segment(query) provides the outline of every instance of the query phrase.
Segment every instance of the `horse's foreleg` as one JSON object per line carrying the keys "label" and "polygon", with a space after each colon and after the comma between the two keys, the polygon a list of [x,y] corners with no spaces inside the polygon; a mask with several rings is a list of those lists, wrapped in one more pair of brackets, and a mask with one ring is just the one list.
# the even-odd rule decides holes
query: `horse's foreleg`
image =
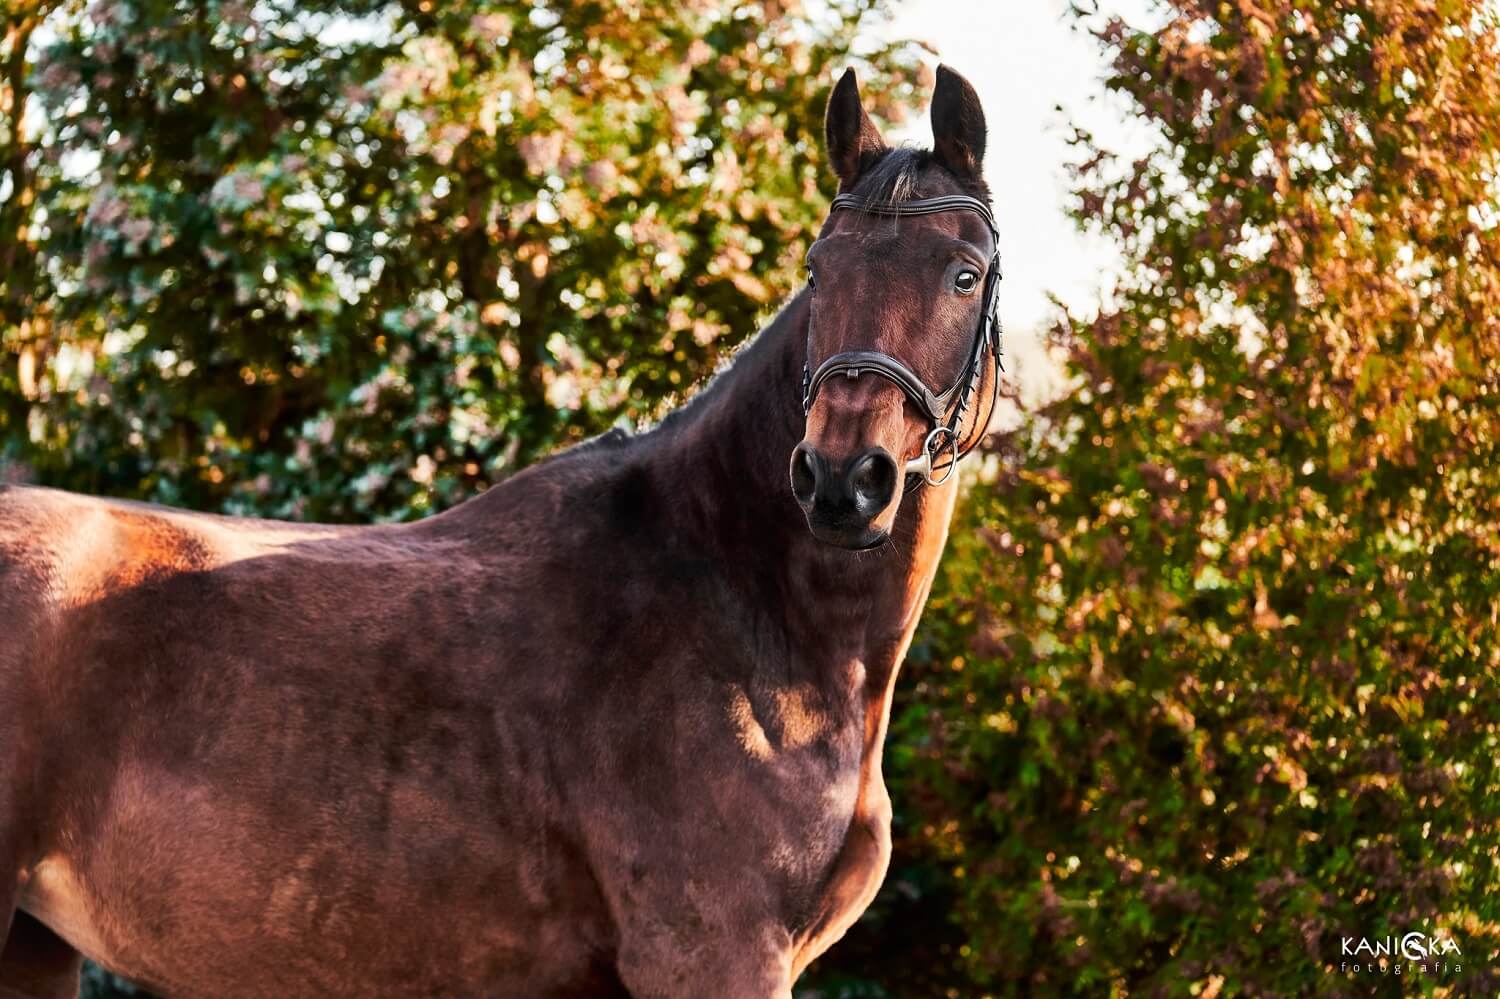
{"label": "horse's foreleg", "polygon": [[8,938],[9,933],[15,913],[17,887],[12,876],[0,874],[0,943]]}
{"label": "horse's foreleg", "polygon": [[20,877],[19,863],[12,845],[13,837],[6,835],[4,816],[0,816],[0,880],[0,975],[0,999],[75,999],[79,991],[82,957],[78,952],[35,918],[16,908]]}
{"label": "horse's foreleg", "polygon": [[[11,801],[10,788],[0,784],[0,945],[7,939],[18,900],[21,863],[16,845],[17,832],[15,810]],[[9,763],[9,758],[0,757],[0,763]]]}
{"label": "horse's foreleg", "polygon": [[0,999],[75,999],[79,991],[82,956],[47,927],[24,912],[15,911],[0,959]]}

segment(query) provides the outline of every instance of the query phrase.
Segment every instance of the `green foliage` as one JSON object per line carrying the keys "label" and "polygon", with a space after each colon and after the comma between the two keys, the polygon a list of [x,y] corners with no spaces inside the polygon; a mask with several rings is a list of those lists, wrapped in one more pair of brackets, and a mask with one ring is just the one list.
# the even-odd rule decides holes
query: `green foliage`
{"label": "green foliage", "polygon": [[[99,0],[24,5],[2,56],[30,50],[33,64],[10,60],[5,107],[27,107],[28,128],[9,115],[7,222],[19,235],[0,281],[0,454],[46,484],[233,512],[318,519],[401,518],[448,505],[548,452],[613,425],[647,418],[721,362],[791,283],[824,203],[818,140],[825,86],[879,0],[839,0],[810,14],[776,3],[393,3],[380,0]],[[899,114],[916,70],[909,47],[877,51],[864,72],[880,111]]]}
{"label": "green foliage", "polygon": [[[1500,25],[1482,3],[1183,3],[1164,4],[1163,28],[1145,33],[1113,22],[1098,33],[1115,60],[1111,88],[1131,99],[1162,140],[1143,160],[1118,164],[1082,135],[1078,214],[1126,247],[1127,281],[1100,317],[1061,328],[1075,389],[1000,446],[960,514],[894,736],[893,757],[923,863],[937,857],[955,896],[963,966],[940,986],[885,979],[890,995],[1162,994],[1175,995],[1496,994],[1500,987],[1500,689],[1500,189]],[[1461,971],[1346,974],[1340,940],[1408,932],[1449,933],[1462,947]],[[880,906],[906,907],[899,865]]]}

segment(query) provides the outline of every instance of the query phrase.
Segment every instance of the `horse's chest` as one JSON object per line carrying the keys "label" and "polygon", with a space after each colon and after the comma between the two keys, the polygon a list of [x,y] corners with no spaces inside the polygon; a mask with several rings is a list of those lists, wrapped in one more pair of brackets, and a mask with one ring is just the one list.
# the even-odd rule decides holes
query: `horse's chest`
{"label": "horse's chest", "polygon": [[860,772],[856,767],[828,774],[822,782],[792,778],[784,781],[775,791],[781,812],[777,825],[787,831],[773,848],[772,865],[775,869],[785,870],[800,888],[812,890],[823,884],[836,861],[855,817],[860,797]]}
{"label": "horse's chest", "polygon": [[855,778],[856,793],[853,805],[828,810],[826,828],[834,834],[824,838],[816,852],[816,876],[808,885],[807,892],[796,895],[788,911],[787,927],[797,941],[795,960],[799,970],[843,935],[872,902],[887,871],[890,855],[890,801],[878,767],[867,768]]}
{"label": "horse's chest", "polygon": [[890,805],[878,760],[883,705],[867,700],[862,663],[856,657],[843,681],[817,692],[810,687],[792,685],[748,697],[732,696],[729,706],[730,732],[749,769],[764,777],[756,797],[761,828],[773,831],[767,836],[744,830],[762,851],[758,864],[780,887],[779,905],[785,927],[798,942],[799,953],[816,954],[836,940],[869,904],[884,877],[890,854]]}
{"label": "horse's chest", "polygon": [[861,910],[868,900],[865,888],[878,885],[886,865],[889,817],[888,798],[877,767],[863,757],[857,732],[819,752],[790,754],[772,764],[773,779],[761,790],[758,829],[744,831],[760,850],[759,865],[781,889],[781,905],[787,928],[795,933],[815,925],[859,899]]}

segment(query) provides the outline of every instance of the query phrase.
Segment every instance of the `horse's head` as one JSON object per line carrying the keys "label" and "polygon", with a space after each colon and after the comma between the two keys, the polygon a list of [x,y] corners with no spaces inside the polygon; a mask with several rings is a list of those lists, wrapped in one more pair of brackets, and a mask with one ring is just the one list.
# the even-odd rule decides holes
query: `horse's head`
{"label": "horse's head", "polygon": [[853,72],[846,72],[830,97],[826,119],[827,152],[840,181],[840,194],[806,260],[811,298],[807,366],[804,377],[805,436],[791,455],[791,487],[814,535],[826,542],[853,549],[876,547],[888,538],[905,490],[945,481],[962,453],[978,441],[989,415],[984,404],[997,382],[999,331],[992,312],[999,264],[987,189],[980,174],[987,133],[979,99],[966,79],[940,66],[931,109],[934,150],[888,149],[863,108]]}

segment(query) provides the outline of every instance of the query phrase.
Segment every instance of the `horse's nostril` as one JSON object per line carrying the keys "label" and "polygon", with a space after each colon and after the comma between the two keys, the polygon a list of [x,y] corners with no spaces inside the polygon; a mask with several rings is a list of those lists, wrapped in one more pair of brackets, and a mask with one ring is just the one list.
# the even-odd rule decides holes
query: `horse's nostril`
{"label": "horse's nostril", "polygon": [[894,495],[897,482],[897,470],[895,462],[885,450],[876,447],[855,462],[849,473],[849,482],[856,507],[862,514],[873,517],[888,505]]}
{"label": "horse's nostril", "polygon": [[795,498],[803,505],[809,505],[814,501],[818,482],[818,460],[811,448],[804,444],[799,444],[792,456],[790,473],[792,490]]}

